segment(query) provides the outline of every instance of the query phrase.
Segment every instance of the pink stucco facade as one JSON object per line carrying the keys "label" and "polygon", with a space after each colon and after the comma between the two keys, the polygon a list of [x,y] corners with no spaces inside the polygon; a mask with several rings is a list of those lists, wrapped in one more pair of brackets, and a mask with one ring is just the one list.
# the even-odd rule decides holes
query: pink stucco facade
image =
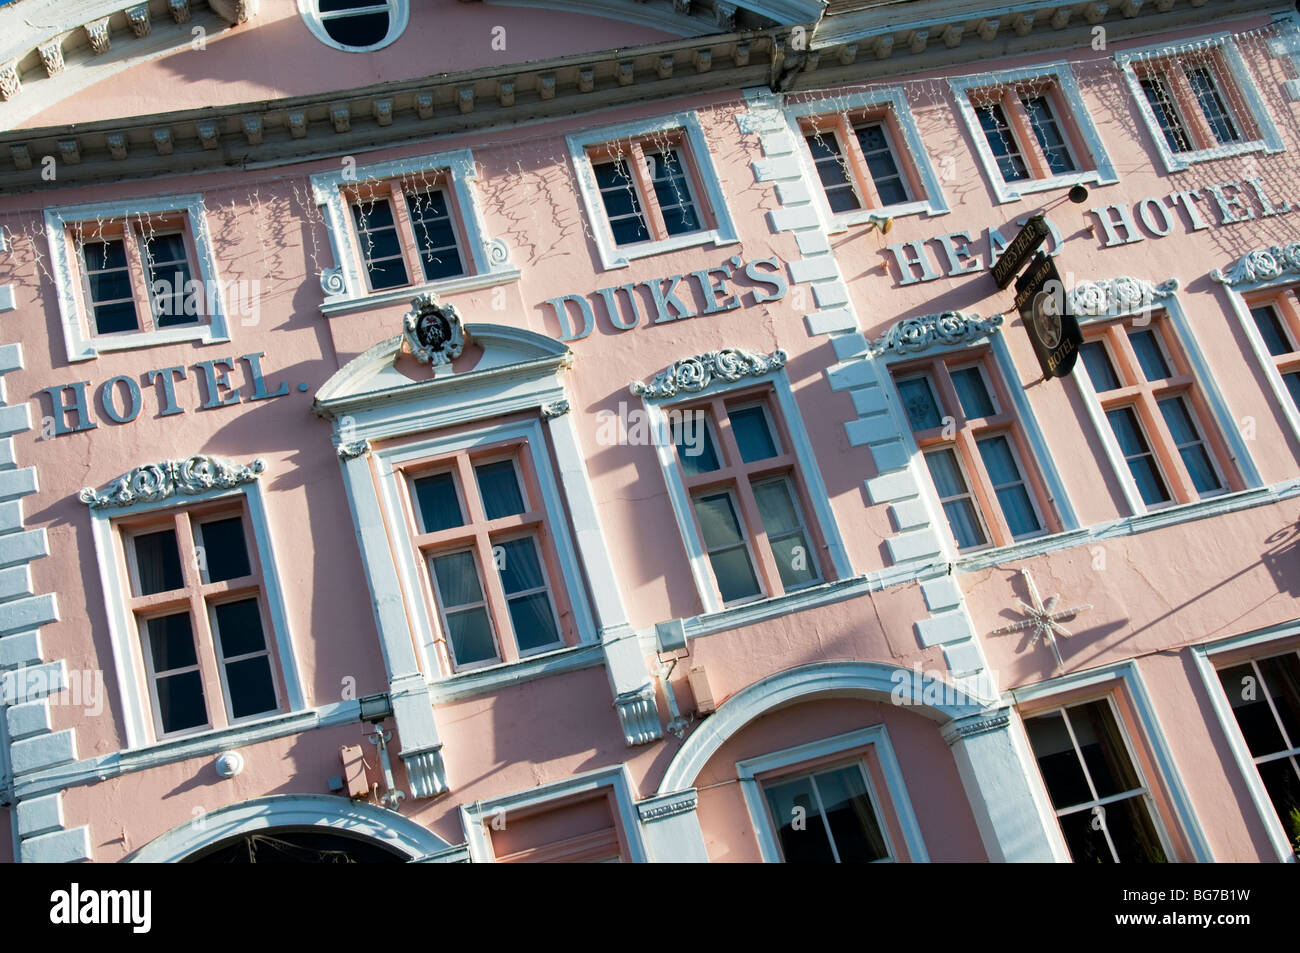
{"label": "pink stucco facade", "polygon": [[[1253,0],[1124,12],[1047,3],[1035,18],[916,1],[910,13],[809,4],[631,4],[623,20],[591,4],[389,3],[390,41],[364,53],[322,43],[311,0],[155,6],[145,36],[105,5],[112,45],[96,53],[90,21],[62,24],[58,68],[42,59],[43,27],[15,31],[0,118],[0,346],[4,401],[0,471],[0,861],[184,860],[249,838],[325,830],[407,860],[496,860],[1291,861],[1300,831],[1300,585],[1295,500],[1300,494],[1300,210],[1294,9]],[[1086,350],[1070,375],[1044,380],[1028,328],[988,268],[1027,217],[1041,210]],[[176,232],[187,273],[217,279],[209,310],[167,326],[145,281],[158,238]],[[702,469],[628,419],[704,408],[720,466]],[[218,578],[210,519],[239,517],[247,569]],[[175,532],[176,579],[152,583],[140,534]],[[511,460],[519,508],[490,495],[481,466]],[[651,240],[620,243],[611,221],[628,192]],[[458,268],[425,282],[436,231],[446,219]],[[1045,628],[994,633],[1025,618],[1033,587],[1061,617]],[[458,602],[438,559],[466,553],[475,567]],[[151,620],[185,617],[185,648],[159,649]],[[263,662],[266,682],[238,682],[236,640]],[[492,627],[485,656],[458,629],[472,611]],[[378,263],[391,240],[405,280],[383,288]],[[446,211],[412,224],[412,196],[437,193]],[[532,569],[511,569],[517,540],[533,541]],[[413,326],[433,314],[445,320],[451,343]],[[674,231],[672,195],[696,218]],[[751,446],[754,406],[771,452]],[[786,491],[795,530],[769,508]],[[255,603],[255,623],[218,610]],[[7,25],[37,0],[0,8]]]}

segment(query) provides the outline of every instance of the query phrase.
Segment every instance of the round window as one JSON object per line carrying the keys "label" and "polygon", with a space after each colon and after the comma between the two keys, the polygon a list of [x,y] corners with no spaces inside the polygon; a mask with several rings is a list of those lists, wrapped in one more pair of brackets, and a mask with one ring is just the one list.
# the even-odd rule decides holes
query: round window
{"label": "round window", "polygon": [[350,52],[367,52],[380,49],[394,42],[403,31],[408,21],[408,0],[299,0],[300,13],[316,38],[334,48]]}

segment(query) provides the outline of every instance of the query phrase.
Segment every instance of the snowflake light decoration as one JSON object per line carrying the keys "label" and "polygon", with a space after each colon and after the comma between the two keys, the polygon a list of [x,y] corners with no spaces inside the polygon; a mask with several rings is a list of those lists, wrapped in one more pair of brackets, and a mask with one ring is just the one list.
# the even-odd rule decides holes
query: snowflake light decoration
{"label": "snowflake light decoration", "polygon": [[1025,614],[1025,618],[993,630],[991,634],[996,635],[1027,631],[1032,633],[1028,643],[1031,648],[1041,640],[1045,641],[1051,649],[1056,661],[1058,671],[1063,670],[1063,660],[1056,641],[1056,636],[1068,637],[1072,634],[1059,623],[1063,620],[1071,620],[1080,613],[1094,608],[1090,603],[1070,609],[1056,610],[1060,595],[1052,595],[1046,601],[1041,598],[1031,575],[1027,569],[1021,569],[1022,574],[1032,605],[1018,600],[1019,607]]}

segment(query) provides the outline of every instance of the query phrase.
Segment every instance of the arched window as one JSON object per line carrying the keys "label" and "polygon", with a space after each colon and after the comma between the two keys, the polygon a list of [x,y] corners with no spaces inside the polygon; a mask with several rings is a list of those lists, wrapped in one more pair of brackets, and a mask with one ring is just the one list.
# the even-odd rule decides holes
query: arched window
{"label": "arched window", "polygon": [[380,49],[394,42],[405,29],[409,16],[408,0],[298,0],[299,10],[312,33],[322,42],[337,49],[352,52],[367,52]]}

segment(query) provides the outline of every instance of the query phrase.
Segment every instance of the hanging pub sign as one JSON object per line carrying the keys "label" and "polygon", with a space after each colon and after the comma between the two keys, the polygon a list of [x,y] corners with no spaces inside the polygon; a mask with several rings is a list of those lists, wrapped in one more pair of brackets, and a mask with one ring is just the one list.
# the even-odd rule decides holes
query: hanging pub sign
{"label": "hanging pub sign", "polygon": [[1066,293],[1053,259],[1040,252],[1035,257],[1025,272],[1016,282],[1015,305],[1030,336],[1045,379],[1067,376],[1074,367],[1083,338],[1077,320],[1069,312]]}
{"label": "hanging pub sign", "polygon": [[1003,253],[992,266],[991,272],[999,289],[1006,289],[1033,254],[1051,234],[1050,229],[1043,215],[1038,214],[1029,218],[1023,227],[1006,247]]}

